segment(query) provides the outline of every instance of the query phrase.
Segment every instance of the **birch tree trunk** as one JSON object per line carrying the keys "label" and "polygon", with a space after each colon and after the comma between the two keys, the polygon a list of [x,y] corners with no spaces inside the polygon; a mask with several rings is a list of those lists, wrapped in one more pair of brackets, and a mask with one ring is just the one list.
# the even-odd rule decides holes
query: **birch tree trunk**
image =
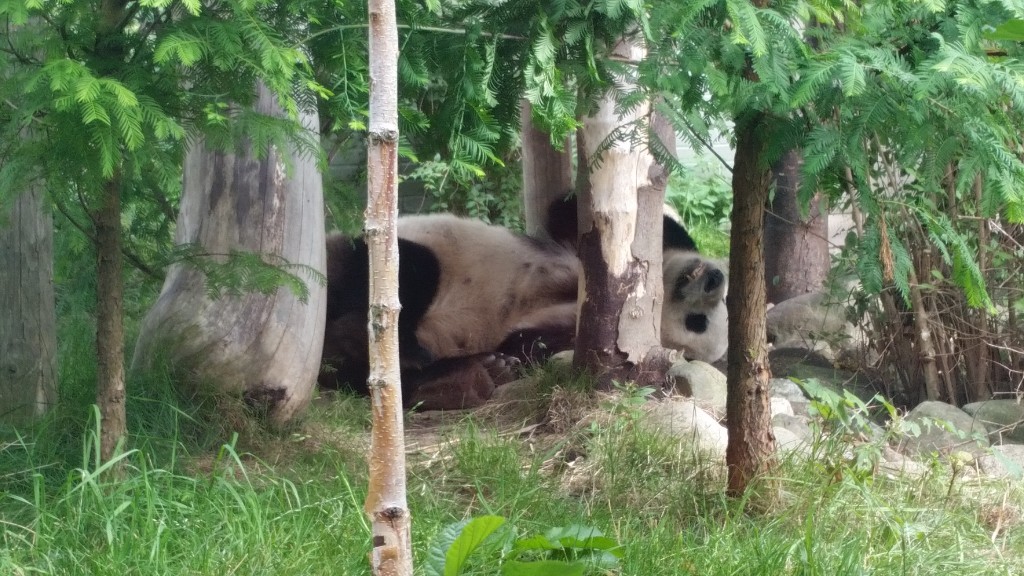
{"label": "birch tree trunk", "polygon": [[15,199],[10,212],[0,215],[0,274],[0,420],[13,424],[25,424],[43,414],[57,400],[56,327],[55,298],[53,282],[53,225],[51,215],[43,207],[44,192],[41,183],[36,182]]}
{"label": "birch tree trunk", "polygon": [[369,459],[369,487],[364,509],[372,524],[372,546],[369,556],[372,572],[375,576],[412,576],[411,517],[407,502],[404,433],[398,342],[398,317],[400,309],[398,293],[397,190],[397,157],[398,135],[397,85],[398,35],[394,0],[369,0],[369,18],[370,113],[368,140],[368,199],[365,234],[369,256],[369,353],[370,367],[368,386],[371,396],[372,426]]}
{"label": "birch tree trunk", "polygon": [[524,216],[526,233],[534,237],[545,237],[549,235],[547,228],[548,209],[554,203],[566,198],[572,191],[572,162],[569,140],[565,142],[561,151],[552,146],[549,135],[535,127],[532,121],[532,108],[529,102],[523,98],[520,109],[522,158],[523,192]]}
{"label": "birch tree trunk", "polygon": [[762,166],[764,117],[759,114],[757,118],[742,124],[737,122],[737,142],[733,176],[734,207],[731,215],[730,284],[727,298],[728,318],[727,418],[728,424],[728,442],[726,456],[728,471],[728,493],[735,496],[743,494],[752,479],[774,467],[775,441],[771,424],[769,381],[771,377],[767,351],[763,228],[765,204],[768,197],[771,175],[767,167]]}
{"label": "birch tree trunk", "polygon": [[[651,117],[650,103],[635,107],[627,117],[616,114],[614,98],[607,94],[577,134],[580,159],[577,190],[579,194],[579,251],[583,269],[580,291],[580,317],[574,360],[576,365],[600,376],[601,385],[608,386],[613,378],[620,381],[658,372],[639,369],[653,350],[661,350],[659,341],[662,297],[662,208],[665,182],[664,173],[646,148],[618,140],[602,152],[601,147],[615,129]],[[646,53],[643,48],[623,40],[614,49],[614,54],[629,61],[640,61]]]}
{"label": "birch tree trunk", "polygon": [[[170,267],[159,299],[146,316],[133,358],[133,369],[145,369],[160,360],[221,391],[242,394],[251,405],[265,412],[273,424],[285,423],[308,406],[319,370],[326,310],[326,288],[313,277],[306,278],[309,294],[306,304],[285,287],[270,295],[256,293],[210,298],[203,273],[193,267],[181,262]],[[268,262],[308,266],[325,273],[325,243],[322,180],[314,157],[276,148],[261,156],[248,144],[237,153],[208,149],[200,138],[192,143],[185,160],[182,197],[175,238],[176,244],[198,244],[207,254],[224,255],[234,251],[249,251],[265,255]],[[267,115],[284,115],[274,96],[263,84],[257,84],[256,110]],[[318,132],[319,123],[315,109],[302,112],[299,119],[309,131]]]}

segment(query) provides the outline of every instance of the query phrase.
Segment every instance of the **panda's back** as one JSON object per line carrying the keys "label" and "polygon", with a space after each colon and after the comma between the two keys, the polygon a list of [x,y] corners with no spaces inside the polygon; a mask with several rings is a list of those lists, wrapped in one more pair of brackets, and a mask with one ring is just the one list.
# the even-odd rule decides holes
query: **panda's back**
{"label": "panda's back", "polygon": [[437,296],[417,328],[417,339],[438,358],[492,351],[523,318],[547,307],[576,301],[579,272],[578,258],[562,247],[517,234],[505,228],[486,224],[478,220],[443,214],[404,217],[399,220],[399,237],[428,247],[437,256],[441,270]]}

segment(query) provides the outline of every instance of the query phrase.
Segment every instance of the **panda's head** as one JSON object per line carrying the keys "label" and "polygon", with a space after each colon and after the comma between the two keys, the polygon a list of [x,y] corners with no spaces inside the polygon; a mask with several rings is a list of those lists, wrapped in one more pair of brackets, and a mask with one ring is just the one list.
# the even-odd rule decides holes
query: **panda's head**
{"label": "panda's head", "polygon": [[661,338],[663,346],[682,350],[687,359],[715,362],[723,356],[727,348],[727,317],[725,300],[728,284],[726,274],[718,264],[694,251],[669,249],[664,252],[663,259],[663,277],[665,298],[662,311]]}

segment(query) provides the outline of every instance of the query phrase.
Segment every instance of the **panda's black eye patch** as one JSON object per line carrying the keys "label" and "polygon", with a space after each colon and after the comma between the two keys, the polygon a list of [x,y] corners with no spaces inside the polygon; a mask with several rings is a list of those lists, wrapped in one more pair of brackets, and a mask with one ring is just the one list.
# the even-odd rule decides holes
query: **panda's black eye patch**
{"label": "panda's black eye patch", "polygon": [[675,284],[673,289],[672,296],[674,300],[681,300],[685,298],[685,291],[689,283],[689,277],[685,275],[681,275],[677,280]]}
{"label": "panda's black eye patch", "polygon": [[700,314],[689,314],[685,317],[684,324],[688,331],[700,334],[704,333],[708,328],[709,323],[707,315],[702,313]]}
{"label": "panda's black eye patch", "polygon": [[724,275],[720,270],[714,269],[708,273],[704,288],[705,292],[709,293],[713,292],[721,286],[724,282]]}

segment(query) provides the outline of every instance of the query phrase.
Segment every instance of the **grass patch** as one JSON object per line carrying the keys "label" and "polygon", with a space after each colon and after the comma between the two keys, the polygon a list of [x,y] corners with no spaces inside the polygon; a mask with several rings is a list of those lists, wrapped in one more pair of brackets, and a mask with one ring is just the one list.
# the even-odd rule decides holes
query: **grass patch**
{"label": "grass patch", "polygon": [[[576,385],[545,387],[553,409],[563,402],[578,405],[558,422],[527,426],[492,412],[428,422],[409,421],[409,487],[415,562],[422,567],[432,538],[450,523],[485,514],[503,516],[519,535],[541,533],[551,527],[581,524],[595,527],[622,544],[621,574],[825,574],[1024,574],[1024,536],[1020,527],[1024,490],[1019,484],[972,478],[952,482],[948,468],[937,464],[925,478],[845,477],[821,466],[823,459],[784,462],[772,482],[782,490],[781,505],[764,510],[725,497],[723,468],[684,443],[649,432],[629,394],[583,394]],[[295,429],[246,439],[185,436],[167,421],[186,418],[170,397],[150,400],[134,422],[133,449],[119,456],[126,465],[122,479],[104,476],[105,463],[95,462],[94,426],[84,426],[75,454],[51,448],[58,419],[39,429],[7,434],[0,448],[0,574],[368,574],[369,529],[362,508],[365,497],[368,402],[364,399],[335,393],[316,400],[307,417]],[[495,562],[480,557],[467,564],[467,574],[496,574]],[[168,437],[142,436],[156,430]]]}
{"label": "grass patch", "polygon": [[728,232],[723,231],[720,227],[705,223],[689,226],[687,229],[696,244],[701,254],[713,258],[727,258],[729,253],[730,245],[730,240]]}

